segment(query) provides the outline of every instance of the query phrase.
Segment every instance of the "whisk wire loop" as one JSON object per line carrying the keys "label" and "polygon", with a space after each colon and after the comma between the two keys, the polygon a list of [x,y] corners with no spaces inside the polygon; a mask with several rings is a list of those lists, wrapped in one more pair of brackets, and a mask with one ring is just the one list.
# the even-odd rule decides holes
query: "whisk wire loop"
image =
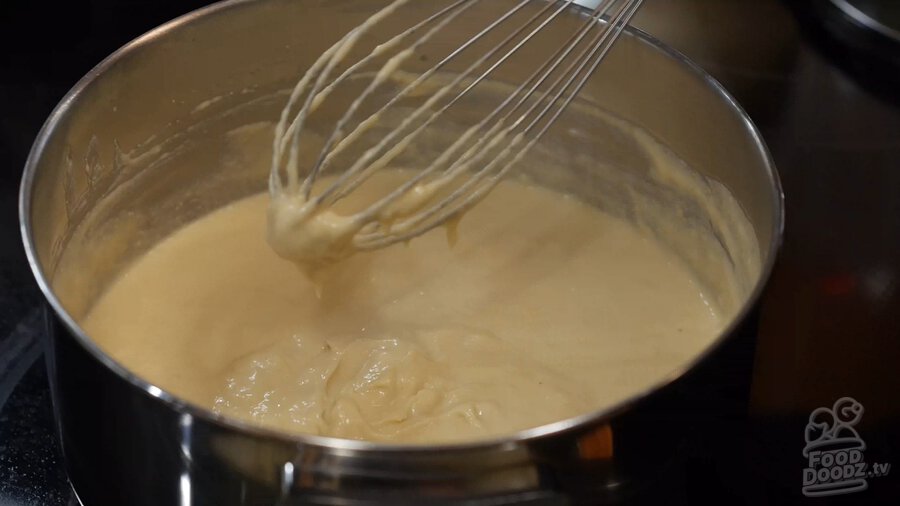
{"label": "whisk wire loop", "polygon": [[[327,208],[353,192],[377,171],[391,164],[451,109],[530,44],[537,44],[539,35],[571,8],[574,0],[547,1],[524,21],[518,20],[522,11],[537,0],[521,0],[456,47],[352,126],[352,122],[364,105],[414,54],[439,35],[454,28],[454,22],[486,0],[456,0],[376,46],[331,79],[369,30],[402,8],[409,0],[394,0],[362,25],[353,29],[322,54],[293,89],[276,128],[269,185],[271,193],[295,196],[313,208]],[[491,111],[468,128],[425,167],[351,218],[359,224],[359,231],[352,239],[357,250],[371,250],[408,240],[457,217],[482,200],[539,141],[581,91],[642,4],[643,0],[603,0],[565,41]],[[384,114],[463,55],[501,30],[510,30],[501,40],[474,57],[473,62],[441,84],[391,130],[366,149],[315,196],[312,185],[343,152],[363,140],[363,134],[376,125]],[[299,165],[301,134],[309,117],[344,82],[369,75],[370,81],[338,118],[301,183]],[[403,207],[405,197],[422,188],[434,190],[412,206]],[[371,63],[387,58],[375,72],[365,73]]]}

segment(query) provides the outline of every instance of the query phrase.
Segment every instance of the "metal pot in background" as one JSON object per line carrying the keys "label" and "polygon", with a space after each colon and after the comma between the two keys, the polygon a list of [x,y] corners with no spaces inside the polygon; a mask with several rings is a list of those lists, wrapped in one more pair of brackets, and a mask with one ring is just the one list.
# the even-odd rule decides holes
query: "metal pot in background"
{"label": "metal pot in background", "polygon": [[[277,116],[285,90],[322,50],[385,2],[374,0],[318,1],[234,0],[197,11],[154,30],[123,48],[90,72],[59,104],[35,142],[23,180],[21,202],[22,231],[32,267],[49,304],[48,372],[70,481],[85,505],[387,504],[468,501],[475,504],[571,504],[626,501],[631,498],[665,498],[670,471],[697,420],[720,414],[705,408],[715,385],[740,384],[741,371],[728,371],[728,350],[752,337],[753,308],[771,269],[782,228],[782,199],[775,170],[754,126],[721,86],[684,58],[641,32],[628,32],[587,87],[586,94],[613,113],[644,127],[699,171],[727,185],[744,208],[757,233],[763,268],[743,309],[716,342],[690,364],[651,389],[608,409],[491,441],[440,447],[403,447],[327,438],[289,436],[231,421],[186,403],[129,372],[95,345],[76,323],[95,295],[128,262],[175,228],[225,203],[264,189],[266,174],[250,170],[260,153],[241,149],[231,136],[238,129],[253,136],[253,126]],[[79,248],[78,263],[64,265],[71,249]],[[115,241],[97,240],[114,231]],[[509,2],[490,2],[499,11]],[[584,13],[573,8],[572,20]]]}
{"label": "metal pot in background", "polygon": [[900,84],[900,3],[893,0],[790,0],[790,4],[802,25],[829,57],[858,82],[884,99],[896,102],[895,91]]}

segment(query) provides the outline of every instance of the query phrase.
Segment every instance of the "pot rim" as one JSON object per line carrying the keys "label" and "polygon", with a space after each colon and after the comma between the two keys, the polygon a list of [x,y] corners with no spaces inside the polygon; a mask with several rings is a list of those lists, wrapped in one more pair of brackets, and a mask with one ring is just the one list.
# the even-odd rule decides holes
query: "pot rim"
{"label": "pot rim", "polygon": [[[763,158],[773,209],[772,236],[765,261],[753,290],[727,326],[698,354],[641,391],[604,408],[559,421],[493,438],[466,442],[427,445],[411,444],[390,444],[313,435],[287,433],[254,425],[215,413],[208,409],[192,404],[136,375],[105,352],[95,343],[64,308],[54,293],[38,260],[33,240],[31,217],[32,193],[40,159],[58,124],[81,94],[124,56],[192,22],[258,0],[225,0],[190,12],[154,28],[121,47],[103,60],[76,83],[57,105],[42,127],[30,151],[25,166],[19,192],[19,226],[28,262],[41,291],[52,309],[78,343],[103,365],[144,394],[157,398],[173,410],[246,435],[297,445],[317,446],[341,451],[400,454],[420,454],[434,452],[467,452],[511,449],[523,442],[547,437],[606,422],[671,384],[704,361],[727,341],[757,303],[770,277],[782,242],[784,227],[784,197],[780,179],[771,156],[757,128],[744,110],[719,82],[682,54],[642,30],[629,26],[625,30],[642,43],[683,65],[737,114]],[[572,6],[586,14],[590,10],[579,6]]]}

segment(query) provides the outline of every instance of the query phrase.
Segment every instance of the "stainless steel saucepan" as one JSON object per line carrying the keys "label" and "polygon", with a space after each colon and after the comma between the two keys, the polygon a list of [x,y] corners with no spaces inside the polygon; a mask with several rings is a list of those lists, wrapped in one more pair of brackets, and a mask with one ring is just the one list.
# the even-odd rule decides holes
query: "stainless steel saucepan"
{"label": "stainless steel saucepan", "polygon": [[[85,76],[58,105],[36,140],[26,166],[21,193],[21,226],[30,264],[48,302],[47,365],[67,470],[76,492],[86,506],[117,505],[422,504],[464,501],[473,504],[568,504],[614,502],[658,489],[699,419],[716,416],[713,387],[748,375],[729,368],[727,357],[742,350],[752,333],[754,307],[772,267],[782,228],[782,197],[775,169],[755,127],[734,100],[699,68],[643,32],[628,30],[586,87],[583,98],[556,125],[544,144],[566,149],[542,149],[521,169],[542,184],[556,185],[615,213],[627,208],[616,204],[605,174],[648,161],[607,118],[615,117],[643,128],[701,173],[729,187],[753,225],[761,261],[736,315],[718,339],[679,370],[662,373],[659,383],[614,406],[494,440],[446,446],[395,446],[321,437],[285,435],[230,420],[183,401],[132,373],[101,350],[78,324],[94,299],[123,267],[177,227],[231,201],[265,189],[272,124],[286,99],[285,91],[325,48],[384,4],[385,0],[231,0],[202,9],[159,27],[120,49]],[[556,30],[576,25],[585,12],[573,7]],[[551,178],[539,169],[541,158],[563,168]],[[491,0],[482,8],[498,12],[510,6],[512,0]],[[515,82],[515,67],[498,73],[499,82]],[[607,116],[588,114],[593,106],[608,112]],[[410,17],[425,2],[411,2]],[[736,259],[750,252],[728,251]]]}

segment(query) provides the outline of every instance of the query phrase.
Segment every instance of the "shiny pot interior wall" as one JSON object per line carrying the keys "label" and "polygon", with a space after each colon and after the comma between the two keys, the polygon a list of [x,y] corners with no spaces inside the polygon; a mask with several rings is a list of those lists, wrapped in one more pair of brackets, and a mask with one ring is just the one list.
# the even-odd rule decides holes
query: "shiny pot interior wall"
{"label": "shiny pot interior wall", "polygon": [[[199,17],[165,32],[152,32],[114,62],[100,66],[86,78],[92,80],[70,102],[45,143],[34,183],[31,220],[38,260],[64,307],[77,319],[121,268],[179,226],[233,200],[265,189],[273,124],[294,82],[321,52],[386,1],[275,0],[266,2],[233,2],[217,17]],[[751,220],[765,265],[777,222],[765,156],[732,107],[681,62],[637,37],[627,36],[619,43],[589,83],[579,104],[560,119],[532,160],[520,169],[541,183],[571,191],[609,211],[628,216],[621,188],[611,187],[601,168],[620,171],[648,165],[648,156],[615,119],[622,118],[649,131],[689,165],[728,187]],[[503,84],[516,82],[551,52],[551,44],[538,44],[492,77]],[[428,63],[428,48],[455,47],[467,36],[462,32],[442,34],[423,50],[420,66]],[[583,20],[575,9],[545,37],[554,41]],[[484,2],[471,17],[498,16],[512,1]],[[408,25],[423,14],[414,6],[390,20],[390,27]],[[746,298],[759,276],[759,261],[741,291]],[[690,206],[690,194],[671,205]],[[541,168],[547,165],[561,167],[551,175]],[[729,250],[732,257],[757,253]],[[475,106],[460,115],[484,113]],[[594,105],[608,112],[608,116],[594,114]],[[712,271],[705,278],[714,283],[718,273]],[[690,249],[674,240],[670,246]]]}

